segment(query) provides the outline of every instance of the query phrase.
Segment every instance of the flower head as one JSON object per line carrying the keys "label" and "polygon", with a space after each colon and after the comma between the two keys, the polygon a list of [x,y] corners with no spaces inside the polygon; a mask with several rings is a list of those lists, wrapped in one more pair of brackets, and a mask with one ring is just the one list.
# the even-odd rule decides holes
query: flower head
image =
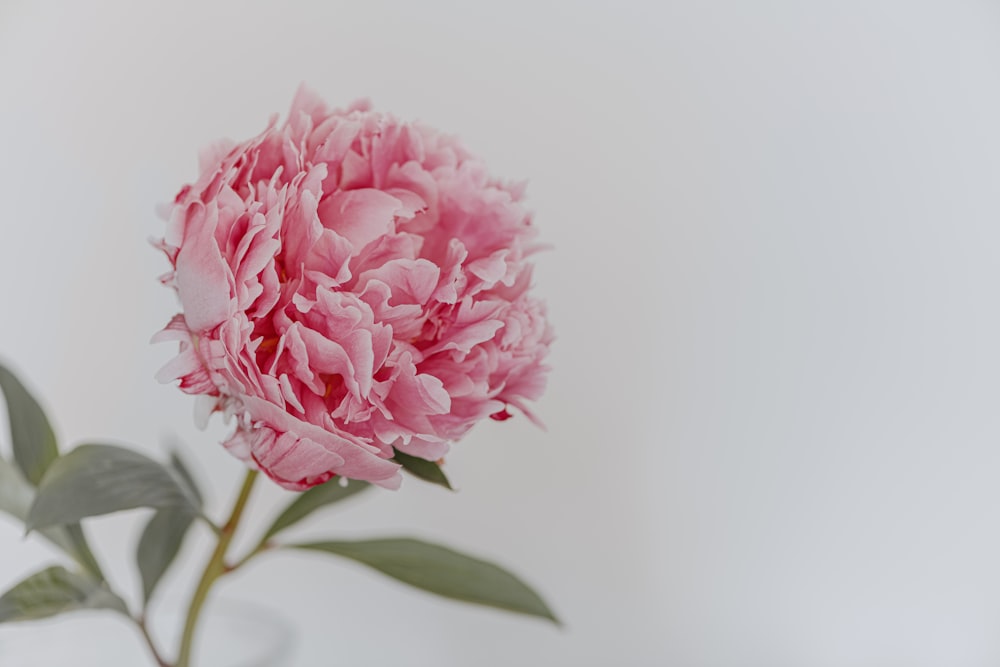
{"label": "flower head", "polygon": [[223,445],[288,489],[302,490],[338,475],[396,488],[400,479],[394,450],[435,461],[483,417],[506,418],[511,405],[533,419],[526,403],[539,397],[545,385],[545,359],[552,336],[542,303],[529,294],[535,234],[530,215],[520,204],[523,187],[500,184],[455,139],[419,124],[405,123],[360,103],[333,112],[304,87],[297,94],[286,122],[240,144],[220,144],[202,154],[199,180],[176,195],[161,247],[174,267],[162,280],[177,290],[182,310],[154,340],[179,340],[180,352],[159,374],[161,381],[179,380],[182,391],[203,396],[204,416],[219,410],[235,420],[235,428]]}

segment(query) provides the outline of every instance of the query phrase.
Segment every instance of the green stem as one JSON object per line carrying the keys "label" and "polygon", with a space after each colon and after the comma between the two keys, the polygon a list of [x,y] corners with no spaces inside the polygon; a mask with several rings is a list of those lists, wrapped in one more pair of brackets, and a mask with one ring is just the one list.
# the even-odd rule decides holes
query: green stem
{"label": "green stem", "polygon": [[137,618],[133,618],[155,661],[158,667],[171,667],[169,663],[165,660],[159,652],[154,641],[149,632],[145,617],[143,615]]}
{"label": "green stem", "polygon": [[225,557],[257,476],[257,471],[249,470],[245,478],[229,518],[221,530],[217,544],[206,566],[192,599],[185,623],[176,667],[190,667],[190,663],[194,634],[202,608],[214,583],[226,571]]}
{"label": "green stem", "polygon": [[226,565],[224,574],[228,574],[241,568],[257,556],[266,551],[274,548],[275,545],[267,541],[262,541],[258,546],[244,556],[243,558],[232,564]]}

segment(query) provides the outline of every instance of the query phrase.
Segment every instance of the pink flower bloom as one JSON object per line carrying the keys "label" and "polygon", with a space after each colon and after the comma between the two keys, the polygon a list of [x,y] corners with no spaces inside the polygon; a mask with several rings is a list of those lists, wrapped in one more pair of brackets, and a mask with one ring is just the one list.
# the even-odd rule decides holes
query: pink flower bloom
{"label": "pink flower bloom", "polygon": [[333,111],[304,87],[296,96],[287,122],[279,128],[274,119],[264,133],[239,145],[218,145],[202,154],[200,179],[177,194],[161,247],[174,267],[162,280],[177,290],[183,310],[153,340],[178,340],[181,352],[157,376],[164,382],[179,379],[182,391],[203,396],[204,416],[219,410],[236,421],[225,447],[288,489],[302,490],[338,475],[396,488],[401,480],[394,450],[435,461],[482,418],[507,419],[511,405],[534,420],[526,404],[543,393],[546,367],[542,364],[552,338],[542,303],[529,295],[534,232],[529,214],[520,204],[523,187],[505,185],[489,177],[484,166],[451,137],[371,111],[366,102]]}

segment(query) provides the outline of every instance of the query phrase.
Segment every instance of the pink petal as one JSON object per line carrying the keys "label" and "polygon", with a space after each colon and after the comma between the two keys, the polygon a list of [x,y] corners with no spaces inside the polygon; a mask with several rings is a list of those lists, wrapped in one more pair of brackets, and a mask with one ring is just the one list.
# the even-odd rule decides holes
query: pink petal
{"label": "pink petal", "polygon": [[229,317],[232,299],[229,281],[229,271],[215,242],[214,235],[217,219],[214,209],[207,210],[199,203],[193,203],[188,210],[188,221],[184,241],[177,257],[177,287],[187,325],[192,332],[209,331]]}
{"label": "pink petal", "polygon": [[403,206],[399,199],[379,190],[367,188],[363,189],[337,192],[324,200],[319,209],[319,216],[324,226],[335,231],[349,240],[357,251],[393,229],[396,212],[403,210]]}

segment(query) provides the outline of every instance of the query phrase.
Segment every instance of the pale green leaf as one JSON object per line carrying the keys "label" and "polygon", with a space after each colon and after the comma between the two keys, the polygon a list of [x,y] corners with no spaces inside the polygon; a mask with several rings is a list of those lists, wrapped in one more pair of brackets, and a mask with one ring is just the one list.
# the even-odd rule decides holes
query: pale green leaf
{"label": "pale green leaf", "polygon": [[[185,536],[195,517],[191,511],[185,508],[170,507],[157,510],[145,526],[137,548],[136,558],[142,581],[144,600],[149,601],[156,587],[180,551]],[[175,451],[171,456],[170,465],[178,474],[180,480],[186,484],[200,505],[202,497],[189,471]]]}
{"label": "pale green leaf", "polygon": [[4,366],[0,364],[0,388],[5,396],[14,458],[17,465],[27,479],[34,485],[38,484],[48,467],[58,456],[56,437],[42,409],[38,403],[14,374]]}
{"label": "pale green leaf", "polygon": [[179,552],[186,534],[194,519],[194,514],[174,507],[156,511],[144,528],[137,549],[136,558],[142,581],[144,600],[149,601],[156,587]]}
{"label": "pale green leaf", "polygon": [[421,479],[444,487],[453,491],[449,481],[438,463],[403,453],[397,449],[393,460],[401,464],[404,469],[415,476]]}
{"label": "pale green leaf", "polygon": [[295,548],[326,552],[354,560],[410,585],[448,598],[545,618],[559,624],[558,620],[540,596],[517,577],[492,563],[465,555],[445,547],[409,538],[390,538],[361,541],[331,541],[290,545]]}
{"label": "pale green leaf", "polygon": [[203,495],[191,472],[177,451],[173,451],[170,456],[169,465],[177,474],[179,480],[184,483],[191,493],[199,508],[203,505]]}
{"label": "pale green leaf", "polygon": [[35,489],[24,477],[20,471],[4,459],[0,458],[0,510],[9,515],[22,521],[26,519],[35,495]]}
{"label": "pale green leaf", "polygon": [[180,507],[198,514],[198,503],[185,483],[178,480],[177,474],[165,466],[135,451],[111,445],[87,444],[79,447],[56,460],[43,478],[34,503],[30,509],[27,522],[29,530],[53,525],[74,523],[84,518],[140,507]]}
{"label": "pale green leaf", "polygon": [[335,477],[323,484],[314,487],[300,494],[277,518],[265,534],[263,541],[268,540],[279,532],[301,521],[317,509],[343,500],[370,487],[367,482],[355,480],[349,480],[345,486],[341,486],[340,479]]}
{"label": "pale green leaf", "polygon": [[[35,497],[35,490],[32,486],[14,466],[0,458],[0,510],[24,523]],[[45,538],[68,554],[100,581],[104,576],[87,543],[81,528],[77,523],[64,526],[52,526],[39,531]]]}
{"label": "pale green leaf", "polygon": [[[61,526],[53,526],[40,530],[40,533],[62,548],[81,565],[94,577],[99,581],[103,581],[104,577],[99,565],[88,544],[82,527],[78,522]],[[61,543],[63,539],[62,535],[65,535],[66,547]],[[53,536],[57,536],[60,541],[56,541]]]}
{"label": "pale green leaf", "polygon": [[71,572],[60,566],[53,566],[30,576],[13,587],[0,598],[0,622],[23,621],[47,618],[65,612],[88,609],[110,609],[127,615],[128,611],[125,602],[105,585],[87,576]]}

